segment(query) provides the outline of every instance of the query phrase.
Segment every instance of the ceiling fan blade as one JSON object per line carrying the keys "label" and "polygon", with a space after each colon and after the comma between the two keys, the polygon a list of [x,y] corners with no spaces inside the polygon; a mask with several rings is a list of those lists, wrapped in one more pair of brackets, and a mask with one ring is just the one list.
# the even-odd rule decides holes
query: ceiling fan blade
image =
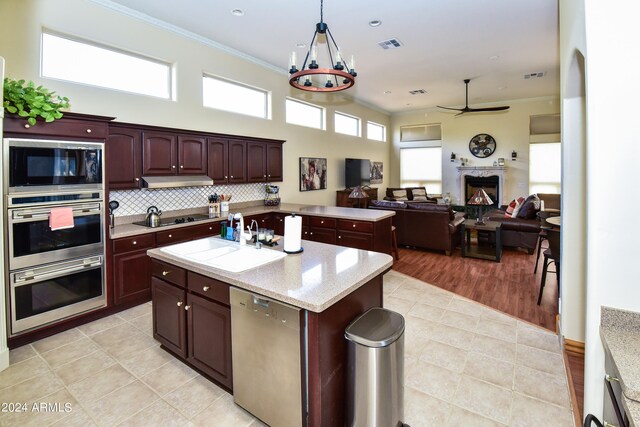
{"label": "ceiling fan blade", "polygon": [[510,106],[500,106],[498,107],[494,107],[474,108],[468,108],[468,112],[476,112],[495,111],[501,111],[506,110],[510,108]]}
{"label": "ceiling fan blade", "polygon": [[451,110],[458,111],[464,111],[464,108],[460,109],[461,108],[454,108],[439,106],[436,107],[439,108]]}

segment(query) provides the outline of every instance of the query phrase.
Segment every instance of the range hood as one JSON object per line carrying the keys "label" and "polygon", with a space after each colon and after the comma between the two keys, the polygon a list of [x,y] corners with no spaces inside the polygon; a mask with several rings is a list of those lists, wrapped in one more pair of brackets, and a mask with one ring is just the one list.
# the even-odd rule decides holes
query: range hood
{"label": "range hood", "polygon": [[209,177],[205,175],[176,175],[174,176],[143,176],[142,178],[144,186],[149,189],[170,188],[184,187],[205,186],[213,186],[213,180]]}

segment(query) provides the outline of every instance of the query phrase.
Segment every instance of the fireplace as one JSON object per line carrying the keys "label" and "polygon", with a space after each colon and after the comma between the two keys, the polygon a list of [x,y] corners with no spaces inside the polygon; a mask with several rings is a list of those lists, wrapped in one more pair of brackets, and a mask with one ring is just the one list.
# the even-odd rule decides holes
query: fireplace
{"label": "fireplace", "polygon": [[[494,202],[495,206],[500,206],[504,204],[503,196],[504,197],[506,170],[504,166],[461,166],[457,168],[457,187],[458,191],[456,197],[457,203],[464,205],[469,199],[473,193],[469,188],[467,181],[471,179],[470,185],[475,188],[481,187],[485,189]],[[484,181],[476,181],[475,178],[484,178]]]}
{"label": "fireplace", "polygon": [[483,188],[493,202],[493,207],[499,207],[498,198],[500,187],[499,177],[495,175],[491,176],[483,177],[465,175],[465,195],[464,199],[465,203],[472,197],[476,190]]}

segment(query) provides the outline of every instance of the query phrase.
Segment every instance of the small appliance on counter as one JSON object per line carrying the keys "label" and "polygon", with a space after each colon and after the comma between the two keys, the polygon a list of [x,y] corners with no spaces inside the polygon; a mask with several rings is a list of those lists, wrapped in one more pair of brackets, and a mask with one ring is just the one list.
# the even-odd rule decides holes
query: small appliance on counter
{"label": "small appliance on counter", "polygon": [[266,184],[265,189],[266,187],[266,196],[264,200],[264,206],[278,206],[280,203],[279,190],[279,186]]}
{"label": "small appliance on counter", "polygon": [[145,220],[146,226],[154,228],[159,226],[161,222],[161,218],[162,212],[155,206],[150,206],[147,210],[147,214]]}

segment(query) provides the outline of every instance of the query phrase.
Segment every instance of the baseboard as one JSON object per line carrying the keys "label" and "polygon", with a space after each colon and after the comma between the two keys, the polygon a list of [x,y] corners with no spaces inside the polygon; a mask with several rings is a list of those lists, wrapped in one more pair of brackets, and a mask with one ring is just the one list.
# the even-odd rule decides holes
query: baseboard
{"label": "baseboard", "polygon": [[575,426],[578,427],[582,426],[581,418],[581,414],[579,414],[578,408],[576,391],[573,383],[573,379],[571,371],[569,367],[569,363],[568,359],[567,350],[565,346],[565,351],[563,351],[563,355],[569,391],[573,411],[572,411],[574,419]]}
{"label": "baseboard", "polygon": [[564,347],[566,351],[572,353],[580,355],[584,357],[585,353],[585,343],[578,341],[571,340],[566,338],[562,338],[564,339]]}
{"label": "baseboard", "polygon": [[7,368],[8,368],[10,363],[9,356],[9,350],[10,349],[6,348],[4,350],[0,352],[0,371],[2,371]]}

